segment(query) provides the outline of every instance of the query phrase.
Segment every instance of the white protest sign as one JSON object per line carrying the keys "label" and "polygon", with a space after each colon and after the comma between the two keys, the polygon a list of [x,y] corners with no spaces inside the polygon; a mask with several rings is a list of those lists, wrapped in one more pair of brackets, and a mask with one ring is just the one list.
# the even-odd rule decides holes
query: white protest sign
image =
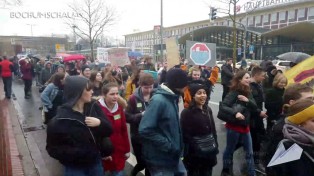
{"label": "white protest sign", "polygon": [[97,59],[99,63],[107,63],[111,62],[109,60],[108,53],[108,49],[106,48],[102,48],[98,47],[97,50]]}

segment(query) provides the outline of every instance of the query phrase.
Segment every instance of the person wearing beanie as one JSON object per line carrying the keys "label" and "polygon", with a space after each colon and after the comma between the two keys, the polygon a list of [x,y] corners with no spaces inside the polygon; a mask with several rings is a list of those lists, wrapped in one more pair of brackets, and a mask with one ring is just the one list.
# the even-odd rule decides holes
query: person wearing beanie
{"label": "person wearing beanie", "polygon": [[81,72],[80,76],[82,76],[88,79],[90,79],[91,74],[91,70],[89,66],[87,65],[83,65],[81,68]]}
{"label": "person wearing beanie", "polygon": [[[180,118],[185,149],[184,154],[184,163],[189,175],[196,176],[212,176],[212,169],[217,163],[218,146],[216,129],[214,120],[211,108],[206,104],[208,92],[207,88],[202,84],[195,83],[189,85],[190,92],[192,97],[189,107],[184,109],[181,114],[181,118]],[[201,138],[204,136],[211,137],[215,140],[215,144],[217,148],[213,152],[207,153],[202,153],[196,149],[197,143],[194,138]],[[205,143],[209,146],[210,144]]]}
{"label": "person wearing beanie", "polygon": [[167,73],[166,78],[166,82],[158,87],[152,97],[149,105],[146,109],[139,126],[139,134],[142,140],[142,146],[143,158],[149,171],[152,176],[161,175],[186,175],[186,170],[182,162],[181,158],[183,150],[183,142],[179,119],[179,109],[178,104],[180,96],[183,92],[184,87],[187,85],[187,75],[182,69],[172,68]]}
{"label": "person wearing beanie", "polygon": [[297,150],[288,150],[293,147],[299,149],[301,157],[296,159],[286,159],[285,162],[278,165],[270,166],[271,167],[276,167],[279,172],[277,172],[278,175],[293,176],[297,175],[300,176],[305,176],[314,175],[314,115],[314,104],[313,100],[305,99],[296,101],[290,108],[289,115],[285,120],[285,124],[283,130],[284,140],[281,141],[277,150],[281,150],[285,149],[286,151],[283,155],[297,155]]}
{"label": "person wearing beanie", "polygon": [[111,135],[112,131],[112,127],[110,123],[102,112],[96,101],[92,103],[92,88],[86,78],[78,76],[69,76],[65,79],[64,88],[64,97],[65,103],[58,108],[56,116],[50,120],[47,126],[47,143],[46,150],[50,156],[58,160],[65,167],[64,174],[66,176],[78,175],[91,176],[103,176],[104,173],[101,161],[103,151],[101,147],[101,140]]}
{"label": "person wearing beanie", "polygon": [[[210,95],[211,95],[212,88],[215,83],[214,81],[211,81],[211,79],[214,79],[215,75],[218,77],[218,74],[213,74],[211,75],[209,79],[201,77],[201,70],[198,68],[194,68],[194,66],[191,70],[191,73],[189,77],[188,86],[185,88],[184,93],[183,99],[184,101],[184,108],[187,108],[189,105],[192,99],[192,95],[190,94],[190,90],[189,88],[190,84],[196,84],[194,83],[203,84],[205,87],[207,92],[207,96],[206,105],[210,99]],[[215,69],[217,72],[218,73],[218,70]],[[213,71],[214,73],[216,72],[214,71]]]}

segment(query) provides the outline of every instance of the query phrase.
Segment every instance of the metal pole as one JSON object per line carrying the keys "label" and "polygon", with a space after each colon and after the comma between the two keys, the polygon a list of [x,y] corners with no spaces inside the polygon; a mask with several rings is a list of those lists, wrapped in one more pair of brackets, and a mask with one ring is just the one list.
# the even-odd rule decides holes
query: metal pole
{"label": "metal pole", "polygon": [[33,38],[33,31],[32,27],[33,25],[31,23],[30,27],[31,25],[31,35]]}
{"label": "metal pole", "polygon": [[163,63],[163,0],[161,0],[161,18],[160,16],[161,20],[160,33],[160,37],[161,43],[160,41],[161,48],[160,46],[161,52],[161,60]]}
{"label": "metal pole", "polygon": [[243,45],[244,43],[243,54],[244,52],[243,57],[245,60],[246,58],[246,52],[247,38],[247,27],[248,26],[244,25],[244,31],[245,29],[244,34],[245,35]]}

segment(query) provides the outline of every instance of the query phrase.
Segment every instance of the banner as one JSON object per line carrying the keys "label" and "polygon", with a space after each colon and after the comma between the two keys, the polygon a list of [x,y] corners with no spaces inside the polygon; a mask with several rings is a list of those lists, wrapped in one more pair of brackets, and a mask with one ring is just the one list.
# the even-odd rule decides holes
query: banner
{"label": "banner", "polygon": [[175,66],[176,65],[180,64],[180,57],[177,43],[176,38],[172,37],[173,38],[168,38],[165,40],[166,46],[167,55],[166,59],[167,57],[167,62],[168,68],[171,68]]}
{"label": "banner", "polygon": [[98,47],[97,50],[97,59],[99,63],[105,63],[105,64],[109,63],[108,50],[107,48],[102,48]]}
{"label": "banner", "polygon": [[108,51],[108,56],[110,57],[108,57],[111,64],[111,65],[116,66],[122,66],[129,65],[130,63],[130,61],[128,55],[128,49],[122,48],[110,48]]}
{"label": "banner", "polygon": [[284,73],[288,80],[288,84],[298,83],[302,83],[302,84],[306,83],[310,85],[312,88],[314,85],[314,56],[311,57],[303,61],[285,72]]}

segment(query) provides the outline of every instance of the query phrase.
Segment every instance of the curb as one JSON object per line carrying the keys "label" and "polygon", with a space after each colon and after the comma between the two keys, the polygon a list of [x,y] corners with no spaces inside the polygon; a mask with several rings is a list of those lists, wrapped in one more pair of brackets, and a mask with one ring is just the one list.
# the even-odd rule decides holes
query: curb
{"label": "curb", "polygon": [[[41,154],[41,152],[39,148],[36,144],[36,142],[32,134],[28,133],[23,130],[23,127],[25,127],[25,117],[19,104],[17,100],[14,100],[12,103],[15,110],[16,110],[17,116],[17,122],[19,125],[21,132],[24,137],[24,141],[21,141],[22,145],[26,147],[27,153],[25,151],[25,154],[27,154],[29,158],[28,160],[31,160],[31,164],[30,161],[26,161],[28,166],[27,168],[32,176],[41,176],[39,175],[45,176],[49,176],[50,174],[48,170],[45,166],[45,162]],[[35,160],[34,158],[36,158],[36,162]],[[31,167],[33,168],[28,168]]]}
{"label": "curb", "polygon": [[5,157],[5,161],[4,158],[0,158],[3,160],[2,161],[6,162],[6,168],[1,168],[1,173],[5,176],[24,176],[24,173],[20,156],[21,156],[18,150],[18,148],[15,136],[13,130],[12,122],[10,117],[9,110],[10,100],[4,99],[4,95],[3,84],[1,80],[0,87],[1,96],[0,94],[1,103],[1,114],[3,115],[1,120],[3,123],[3,127],[1,127],[3,131],[3,142],[0,150],[5,150],[1,152],[2,156],[1,157]]}

